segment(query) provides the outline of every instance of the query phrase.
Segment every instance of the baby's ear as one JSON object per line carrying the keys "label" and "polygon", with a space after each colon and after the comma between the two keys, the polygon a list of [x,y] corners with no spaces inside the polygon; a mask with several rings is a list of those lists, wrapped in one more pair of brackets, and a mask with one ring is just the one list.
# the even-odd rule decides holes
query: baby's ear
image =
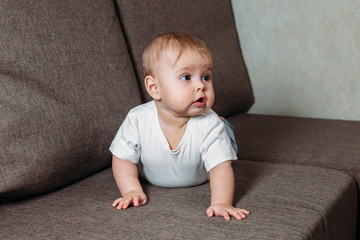
{"label": "baby's ear", "polygon": [[160,100],[160,95],[158,85],[158,81],[153,77],[149,75],[148,74],[145,78],[145,86],[147,91],[151,97],[155,100]]}

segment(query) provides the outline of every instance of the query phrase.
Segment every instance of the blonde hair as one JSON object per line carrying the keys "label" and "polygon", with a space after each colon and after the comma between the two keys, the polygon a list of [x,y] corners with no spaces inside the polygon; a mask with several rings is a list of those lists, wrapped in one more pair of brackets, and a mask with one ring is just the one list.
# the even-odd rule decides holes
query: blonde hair
{"label": "blonde hair", "polygon": [[209,57],[210,61],[212,59],[211,54],[209,50],[206,46],[201,40],[186,33],[176,32],[169,32],[171,33],[166,33],[156,37],[148,43],[143,52],[142,60],[143,64],[143,72],[144,76],[151,75],[153,74],[154,67],[157,61],[159,61],[164,51],[172,47],[179,49],[179,53],[175,62],[178,60],[184,51],[184,50],[189,49],[197,51],[201,56]]}

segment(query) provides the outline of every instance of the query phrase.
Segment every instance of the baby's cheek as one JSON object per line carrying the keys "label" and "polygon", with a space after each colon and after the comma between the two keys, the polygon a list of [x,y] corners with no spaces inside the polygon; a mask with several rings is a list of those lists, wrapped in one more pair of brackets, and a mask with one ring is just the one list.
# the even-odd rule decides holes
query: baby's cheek
{"label": "baby's cheek", "polygon": [[209,107],[210,108],[213,106],[215,98],[215,95],[213,94],[209,96],[208,99],[208,103],[207,104]]}

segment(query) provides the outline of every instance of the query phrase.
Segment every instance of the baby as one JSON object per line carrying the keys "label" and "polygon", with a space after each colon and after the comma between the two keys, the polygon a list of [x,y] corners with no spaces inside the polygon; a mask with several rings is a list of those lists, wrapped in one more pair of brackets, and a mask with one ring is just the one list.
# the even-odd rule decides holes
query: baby
{"label": "baby", "polygon": [[114,201],[113,206],[119,209],[126,209],[131,205],[138,207],[147,204],[147,197],[143,190],[138,178],[138,171],[146,180],[155,185],[165,187],[185,187],[197,185],[210,179],[211,199],[211,204],[206,211],[208,217],[221,216],[230,221],[231,215],[239,220],[245,218],[249,211],[232,206],[234,191],[234,175],[230,160],[238,159],[233,146],[226,129],[225,120],[221,120],[217,114],[211,109],[215,99],[212,81],[212,58],[209,50],[201,40],[184,33],[166,33],[155,38],[148,44],[143,53],[143,65],[146,89],[153,100],[132,109],[123,122],[110,147],[113,157],[113,169],[114,177],[122,196]]}

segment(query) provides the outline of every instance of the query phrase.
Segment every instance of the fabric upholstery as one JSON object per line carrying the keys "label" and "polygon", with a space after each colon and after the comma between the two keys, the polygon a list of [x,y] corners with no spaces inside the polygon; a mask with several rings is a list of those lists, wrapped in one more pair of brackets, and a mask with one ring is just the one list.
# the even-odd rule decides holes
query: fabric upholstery
{"label": "fabric upholstery", "polygon": [[306,165],[334,169],[343,171],[354,177],[360,186],[360,121],[331,120],[303,118],[295,117],[276,116],[249,114],[236,116],[228,119],[233,125],[235,129],[235,137],[239,148],[238,157],[243,159],[291,164]]}
{"label": "fabric upholstery", "polygon": [[175,0],[171,1],[163,0],[135,0],[131,1],[123,0],[117,0],[119,14],[135,68],[145,101],[151,100],[144,87],[141,61],[143,49],[151,39],[165,32],[172,32],[177,31],[190,33],[204,41],[212,53],[214,65],[214,86],[216,97],[215,103],[213,109],[220,115],[227,116],[238,113],[245,112],[250,108],[254,101],[254,97],[246,68],[241,51],[235,26],[230,0],[219,0],[213,1],[203,0],[199,1],[185,0]]}
{"label": "fabric upholstery", "polygon": [[[184,0],[84,1],[61,1],[39,0],[17,1],[1,0],[0,8],[0,202],[0,227],[0,239],[221,239],[355,239],[359,188],[354,181],[360,179],[358,166],[360,126],[358,122],[306,119],[245,114],[227,118],[234,126],[239,149],[240,160],[233,164],[236,177],[235,205],[252,211],[245,221],[226,221],[221,218],[208,218],[204,213],[210,202],[209,183],[190,188],[161,188],[142,182],[150,202],[144,207],[118,211],[110,206],[113,200],[120,196],[110,169],[99,171],[110,165],[111,157],[108,148],[118,128],[129,109],[147,99],[144,91],[140,94],[138,83],[142,86],[140,61],[142,49],[151,38],[165,31],[186,31],[204,40],[213,53],[215,66],[215,89],[217,97],[214,109],[223,116],[246,112],[255,101],[239,45],[229,0],[199,1]],[[40,196],[16,201],[6,201],[49,192]]]}
{"label": "fabric upholstery", "polygon": [[227,221],[220,217],[208,218],[205,213],[210,201],[209,183],[190,188],[162,188],[144,183],[144,189],[150,200],[146,206],[119,211],[111,206],[113,200],[119,196],[111,171],[108,169],[82,181],[55,192],[28,200],[0,205],[0,235],[3,240],[30,239],[260,239],[288,240],[293,239],[318,239],[325,240],[354,239],[355,229],[356,187],[352,177],[337,171],[310,167],[241,161],[233,164],[236,177],[235,205],[250,210],[251,214],[245,220],[239,221],[234,219]]}
{"label": "fabric upholstery", "polygon": [[1,103],[0,142],[0,200],[26,196],[52,190],[75,181],[110,165],[111,156],[108,150],[110,143],[128,110],[141,102],[140,95],[124,39],[114,6],[113,1],[49,1],[45,0],[17,1],[5,0],[0,2],[0,99]]}
{"label": "fabric upholstery", "polygon": [[[238,146],[238,157],[242,159],[290,164],[305,165],[340,170],[352,176],[356,181],[358,189],[360,189],[360,121],[354,121],[301,118],[297,117],[275,116],[251,114],[238,115],[228,119],[234,126],[235,130],[235,136]],[[360,209],[358,209],[358,218],[357,222],[358,238],[360,238]],[[360,206],[360,191],[358,191],[358,206]]]}

